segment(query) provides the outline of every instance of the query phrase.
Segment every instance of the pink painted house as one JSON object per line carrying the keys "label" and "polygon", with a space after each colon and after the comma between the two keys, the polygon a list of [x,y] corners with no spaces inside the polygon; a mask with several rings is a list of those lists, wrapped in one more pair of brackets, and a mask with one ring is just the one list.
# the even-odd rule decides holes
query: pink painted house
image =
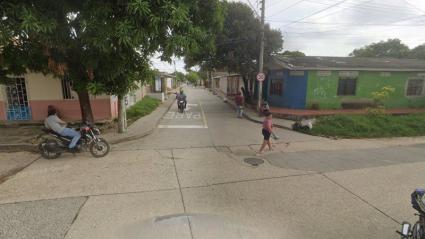
{"label": "pink painted house", "polygon": [[[81,120],[81,113],[77,94],[71,88],[69,82],[65,79],[59,79],[49,75],[44,75],[40,73],[29,73],[16,78],[14,83],[7,85],[0,85],[0,121],[42,121],[47,116],[47,105],[53,105],[57,107],[61,118],[70,121],[76,121]],[[95,120],[112,120],[118,116],[118,104],[116,96],[103,95],[98,96],[91,96],[91,104]],[[141,89],[128,95],[131,97],[130,104],[142,99],[146,93],[146,88],[141,86]]]}

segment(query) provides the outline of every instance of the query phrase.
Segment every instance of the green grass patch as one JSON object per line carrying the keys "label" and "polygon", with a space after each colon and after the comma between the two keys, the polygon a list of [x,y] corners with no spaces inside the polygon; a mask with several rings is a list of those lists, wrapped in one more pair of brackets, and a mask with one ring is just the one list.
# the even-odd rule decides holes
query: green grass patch
{"label": "green grass patch", "polygon": [[318,118],[312,130],[304,132],[309,134],[321,136],[327,136],[347,138],[369,138],[392,137],[415,136],[421,136],[425,135],[425,114],[397,115],[373,114],[369,114],[365,115],[343,115],[327,116]]}
{"label": "green grass patch", "polygon": [[150,97],[146,96],[141,100],[134,104],[134,105],[127,109],[127,119],[128,123],[131,123],[142,117],[147,115],[154,111],[160,104],[161,102],[160,100]]}

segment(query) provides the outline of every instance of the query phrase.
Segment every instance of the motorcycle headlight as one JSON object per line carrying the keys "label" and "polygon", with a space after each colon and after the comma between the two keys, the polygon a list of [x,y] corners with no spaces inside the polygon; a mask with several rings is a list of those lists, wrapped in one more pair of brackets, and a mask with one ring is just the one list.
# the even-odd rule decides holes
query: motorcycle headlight
{"label": "motorcycle headlight", "polygon": [[97,128],[93,128],[93,131],[95,135],[100,135],[100,130]]}

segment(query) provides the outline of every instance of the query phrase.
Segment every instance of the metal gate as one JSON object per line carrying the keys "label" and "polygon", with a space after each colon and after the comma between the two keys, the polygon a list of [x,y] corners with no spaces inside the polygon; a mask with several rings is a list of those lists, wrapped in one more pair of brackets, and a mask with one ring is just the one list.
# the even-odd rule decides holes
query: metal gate
{"label": "metal gate", "polygon": [[16,78],[15,83],[10,84],[6,85],[7,105],[7,120],[31,120],[31,113],[28,101],[25,80],[24,78]]}

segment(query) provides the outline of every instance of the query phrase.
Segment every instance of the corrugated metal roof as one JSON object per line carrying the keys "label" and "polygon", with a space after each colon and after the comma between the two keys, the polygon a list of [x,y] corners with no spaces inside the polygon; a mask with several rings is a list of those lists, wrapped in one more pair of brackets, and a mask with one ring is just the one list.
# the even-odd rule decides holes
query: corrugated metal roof
{"label": "corrugated metal roof", "polygon": [[284,68],[296,70],[321,69],[337,69],[378,70],[401,71],[425,71],[425,61],[416,59],[407,59],[385,58],[375,58],[353,57],[332,57],[310,56],[304,57],[275,57],[270,64],[270,68],[284,67]]}

